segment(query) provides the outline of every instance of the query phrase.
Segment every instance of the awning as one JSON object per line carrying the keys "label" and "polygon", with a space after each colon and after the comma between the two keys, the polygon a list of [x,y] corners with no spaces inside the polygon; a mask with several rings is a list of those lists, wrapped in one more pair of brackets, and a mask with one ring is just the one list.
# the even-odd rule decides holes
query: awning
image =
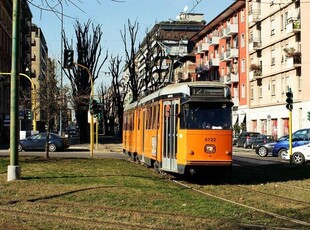
{"label": "awning", "polygon": [[237,115],[233,115],[232,120],[232,125],[235,125],[237,123],[238,119],[238,115],[236,114]]}
{"label": "awning", "polygon": [[239,124],[244,123],[246,114],[240,114],[239,117],[239,123],[241,123]]}

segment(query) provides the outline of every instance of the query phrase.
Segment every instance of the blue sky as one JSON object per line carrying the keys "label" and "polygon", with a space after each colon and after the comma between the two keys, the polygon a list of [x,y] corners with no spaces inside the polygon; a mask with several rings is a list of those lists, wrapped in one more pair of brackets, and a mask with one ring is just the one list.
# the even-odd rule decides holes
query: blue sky
{"label": "blue sky", "polygon": [[[63,10],[65,15],[63,25],[66,35],[70,42],[72,41],[75,49],[75,38],[74,29],[75,21],[78,20],[83,24],[89,19],[96,25],[102,25],[103,35],[101,47],[102,46],[104,51],[108,50],[109,54],[118,54],[123,55],[124,51],[124,47],[120,33],[129,18],[133,23],[136,19],[139,24],[138,42],[143,40],[146,30],[152,28],[156,22],[165,21],[171,19],[175,19],[178,14],[184,10],[186,5],[188,9],[187,12],[194,13],[203,13],[205,21],[209,22],[235,1],[231,0],[125,0],[121,3],[114,2],[110,0],[82,0],[76,1],[77,7],[63,3]],[[30,6],[33,14],[33,21],[37,26],[41,27],[48,45],[50,57],[60,60],[61,21],[54,13],[45,11],[42,12],[33,6]],[[49,0],[51,5],[56,5],[57,0]],[[107,71],[107,61],[102,71]],[[41,0],[36,0],[33,3],[41,4]],[[61,7],[56,8],[61,12]]]}

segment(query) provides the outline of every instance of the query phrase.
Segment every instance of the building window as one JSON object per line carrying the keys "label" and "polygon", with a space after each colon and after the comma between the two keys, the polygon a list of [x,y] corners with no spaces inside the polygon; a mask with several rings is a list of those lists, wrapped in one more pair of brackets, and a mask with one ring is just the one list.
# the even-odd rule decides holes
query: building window
{"label": "building window", "polygon": [[289,87],[290,89],[289,84],[289,76],[286,76],[286,81],[285,92],[289,91]]}
{"label": "building window", "polygon": [[245,20],[245,16],[244,9],[242,9],[241,12],[241,22],[244,22]]}
{"label": "building window", "polygon": [[241,46],[242,48],[245,47],[245,36],[243,33],[241,36]]}
{"label": "building window", "polygon": [[285,22],[283,14],[281,16],[281,30],[282,32],[285,26]]}
{"label": "building window", "polygon": [[276,84],[275,80],[272,80],[271,89],[271,95],[274,96],[275,96],[276,90]]}
{"label": "building window", "polygon": [[274,66],[275,64],[275,54],[276,56],[274,48],[271,52],[271,66]]}
{"label": "building window", "polygon": [[241,64],[241,72],[244,73],[245,71],[245,59],[242,59]]}
{"label": "building window", "polygon": [[273,18],[271,21],[271,36],[275,35],[275,21]]}
{"label": "building window", "polygon": [[251,86],[250,91],[250,99],[253,100],[254,100],[254,88],[255,87]]}
{"label": "building window", "polygon": [[262,98],[263,92],[262,86],[259,86],[259,98]]}
{"label": "building window", "polygon": [[241,98],[245,98],[245,84],[242,84],[241,94]]}

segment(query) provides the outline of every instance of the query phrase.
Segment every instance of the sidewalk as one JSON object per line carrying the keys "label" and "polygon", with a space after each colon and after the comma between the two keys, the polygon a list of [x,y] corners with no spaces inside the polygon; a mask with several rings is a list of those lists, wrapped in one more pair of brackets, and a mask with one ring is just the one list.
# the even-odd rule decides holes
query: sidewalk
{"label": "sidewalk", "polygon": [[[107,153],[122,153],[123,150],[122,145],[121,143],[97,143],[99,144],[94,144],[94,152]],[[89,150],[90,148],[90,144],[88,143],[86,144],[82,144],[72,145],[68,148],[71,149],[82,149]]]}

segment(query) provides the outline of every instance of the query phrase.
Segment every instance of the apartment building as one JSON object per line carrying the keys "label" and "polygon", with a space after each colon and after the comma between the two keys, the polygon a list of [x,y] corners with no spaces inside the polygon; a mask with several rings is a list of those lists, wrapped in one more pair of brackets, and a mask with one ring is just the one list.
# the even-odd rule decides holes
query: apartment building
{"label": "apartment building", "polygon": [[[31,72],[32,79],[36,87],[36,90],[39,91],[40,89],[40,84],[42,83],[41,79],[45,79],[47,76],[47,69],[48,53],[48,49],[46,41],[43,33],[41,29],[41,28],[34,24],[32,24],[31,29],[31,59],[32,67]],[[45,116],[44,112],[40,107],[40,101],[37,101],[37,105],[35,110],[34,119],[36,119],[37,125],[37,129],[42,131],[45,130]]]}
{"label": "apartment building", "polygon": [[138,51],[136,55],[137,61],[138,74],[141,79],[149,78],[150,82],[145,86],[145,90],[153,87],[155,90],[161,84],[165,83],[191,79],[194,75],[195,68],[193,55],[188,55],[194,44],[188,39],[204,27],[203,14],[187,14],[181,13],[176,21],[165,21],[155,24],[154,26],[141,43]]}
{"label": "apartment building", "polygon": [[[10,123],[10,76],[4,73],[11,73],[12,49],[12,6],[13,8],[12,0],[1,0],[0,3],[0,72],[3,74],[0,74],[0,144],[5,144],[9,143]],[[31,68],[30,59],[30,55],[31,51],[30,46],[30,28],[32,17],[32,15],[26,0],[22,0],[21,3],[20,28],[20,40],[21,44],[20,49],[20,64],[19,69],[20,73],[26,73],[26,68]],[[31,104],[25,105],[24,103],[20,105],[20,123],[21,129],[31,128],[31,121],[28,121],[25,116],[24,111],[31,108]],[[20,81],[21,97],[21,101],[27,101],[22,97],[25,96],[30,95],[31,85],[28,79],[20,77]]]}
{"label": "apartment building", "polygon": [[310,123],[308,119],[308,112],[310,112],[310,93],[307,89],[310,80],[308,76],[310,69],[309,64],[310,54],[307,39],[310,28],[309,22],[310,16],[309,12],[310,6],[306,1],[290,0],[269,0],[261,1],[253,0],[247,1],[248,17],[248,94],[248,104],[249,108],[246,112],[247,116],[246,124],[247,130],[256,131],[278,137],[288,134],[289,128],[289,110],[286,109],[286,92],[290,89],[293,93],[292,130],[294,131],[301,128],[310,127]]}
{"label": "apartment building", "polygon": [[203,81],[207,80],[212,81],[222,81],[230,87],[234,104],[233,111],[233,124],[245,124],[247,118],[246,116],[248,108],[247,99],[247,72],[246,68],[247,62],[246,31],[247,33],[246,6],[245,1],[236,1],[232,4],[206,25],[201,31],[191,38],[195,43],[196,69],[196,81]]}

